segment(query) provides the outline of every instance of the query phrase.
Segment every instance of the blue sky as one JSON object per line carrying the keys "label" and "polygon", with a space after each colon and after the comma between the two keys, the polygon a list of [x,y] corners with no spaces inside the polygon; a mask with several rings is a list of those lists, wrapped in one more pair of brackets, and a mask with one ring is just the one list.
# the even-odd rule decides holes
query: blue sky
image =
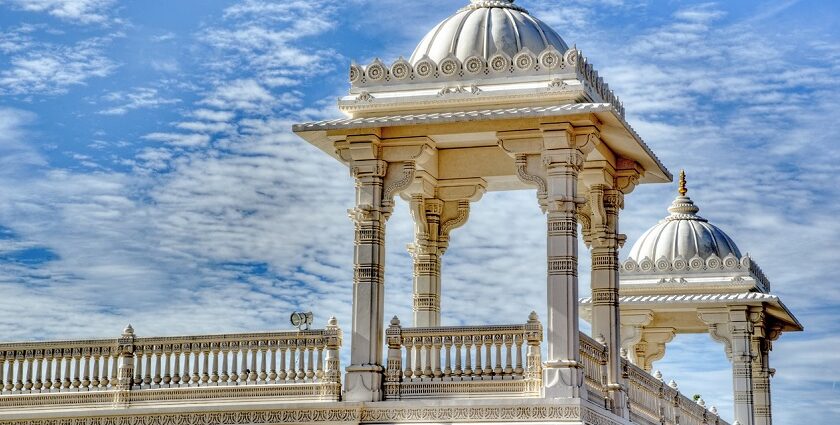
{"label": "blue sky", "polygon": [[[333,314],[349,330],[352,228],[345,211],[353,202],[353,185],[345,168],[290,133],[291,123],[339,116],[334,100],[348,89],[346,73],[349,62],[408,57],[424,33],[466,1],[243,0],[229,1],[0,0],[0,334],[3,340],[114,336],[130,321],[140,335],[284,329],[291,310],[312,309],[319,324]],[[583,51],[626,104],[628,119],[672,171],[687,169],[690,193],[704,215],[730,234],[763,267],[775,290],[806,326],[805,333],[785,335],[774,345],[774,412],[778,423],[830,423],[840,412],[840,332],[834,326],[840,302],[836,268],[840,261],[840,189],[837,183],[840,119],[840,6],[831,1],[785,0],[721,2],[594,0],[518,1]],[[473,209],[468,225],[455,231],[443,263],[443,324],[523,322],[530,310],[544,311],[544,221],[531,191],[487,194]],[[731,392],[727,362],[720,347],[705,335],[679,336],[657,367],[688,394],[699,393],[731,418]],[[411,222],[401,201],[388,226],[387,316],[410,317],[411,266],[404,246],[411,240]],[[663,216],[676,190],[672,184],[637,188],[628,198],[621,223],[631,242]],[[581,294],[588,294],[587,261],[582,261]]]}

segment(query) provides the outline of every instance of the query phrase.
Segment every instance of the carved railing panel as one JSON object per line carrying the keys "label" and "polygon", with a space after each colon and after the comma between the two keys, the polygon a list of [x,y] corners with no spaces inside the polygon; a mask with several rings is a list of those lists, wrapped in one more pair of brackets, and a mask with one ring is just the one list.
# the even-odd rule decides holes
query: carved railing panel
{"label": "carved railing panel", "polygon": [[[626,381],[630,418],[632,422],[650,425],[728,425],[728,423],[719,418],[715,412],[707,410],[702,402],[696,402],[686,397],[678,391],[674,382],[668,384],[622,358],[622,365]],[[606,379],[607,348],[599,342],[582,333],[580,334],[581,358],[589,400],[601,406],[607,407],[608,393],[605,385]]]}
{"label": "carved railing panel", "polygon": [[402,328],[396,316],[386,332],[389,348],[385,390],[387,399],[461,397],[531,397],[539,395],[542,387],[540,343],[542,339],[542,327],[533,312],[527,324],[511,325],[411,328]]}
{"label": "carved railing panel", "polygon": [[331,319],[327,328],[319,330],[170,337],[136,338],[130,326],[119,339],[13,343],[0,344],[0,409],[11,408],[91,404],[108,404],[125,405],[129,403],[247,397],[269,397],[282,400],[339,400],[341,388],[339,356],[342,335],[335,320]]}

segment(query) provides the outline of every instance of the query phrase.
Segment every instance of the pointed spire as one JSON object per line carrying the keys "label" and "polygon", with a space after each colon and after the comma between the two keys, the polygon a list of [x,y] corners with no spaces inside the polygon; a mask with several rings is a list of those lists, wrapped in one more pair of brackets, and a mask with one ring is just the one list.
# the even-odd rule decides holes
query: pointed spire
{"label": "pointed spire", "polygon": [[687,195],[687,186],[686,182],[685,171],[681,169],[679,176],[679,182],[678,195],[668,209],[671,214],[667,219],[683,219],[705,221],[707,221],[701,217],[696,215],[699,209]]}
{"label": "pointed spire", "polygon": [[682,196],[686,196],[687,192],[686,181],[685,173],[684,169],[681,169],[679,177],[679,187],[678,191],[681,197]]}

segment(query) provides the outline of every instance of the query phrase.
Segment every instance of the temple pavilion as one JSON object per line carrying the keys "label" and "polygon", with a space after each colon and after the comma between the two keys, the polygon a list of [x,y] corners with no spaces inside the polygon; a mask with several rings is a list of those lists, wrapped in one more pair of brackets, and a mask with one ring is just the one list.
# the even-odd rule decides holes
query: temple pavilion
{"label": "temple pavilion", "polygon": [[[143,338],[128,325],[118,338],[0,344],[0,424],[223,424],[406,423],[723,424],[766,425],[771,423],[769,350],[780,333],[803,328],[770,289],[767,279],[749,255],[742,255],[730,237],[704,219],[686,193],[684,177],[669,216],[636,241],[623,264],[618,258],[626,239],[619,226],[622,209],[637,185],[671,182],[672,175],[625,119],[625,107],[581,52],[564,41],[557,32],[511,0],[472,0],[429,31],[408,58],[349,66],[350,91],[337,102],[345,117],[295,125],[292,131],[346,167],[355,181],[355,204],[347,211],[355,226],[354,265],[346,280],[353,287],[352,320],[343,330],[333,317],[323,328],[272,332]],[[486,191],[531,190],[537,194],[532,205],[545,213],[546,317],[531,313],[516,323],[441,326],[441,264],[454,229],[463,225]],[[722,344],[732,363],[735,418],[723,418],[650,372],[674,334],[703,332]],[[384,278],[385,231],[398,197],[407,202],[414,222],[413,263],[413,318],[386,318],[383,313],[388,285]],[[591,261],[591,298],[579,299],[578,262]],[[580,317],[591,322],[591,337],[579,330]],[[578,252],[579,236],[589,249]]]}

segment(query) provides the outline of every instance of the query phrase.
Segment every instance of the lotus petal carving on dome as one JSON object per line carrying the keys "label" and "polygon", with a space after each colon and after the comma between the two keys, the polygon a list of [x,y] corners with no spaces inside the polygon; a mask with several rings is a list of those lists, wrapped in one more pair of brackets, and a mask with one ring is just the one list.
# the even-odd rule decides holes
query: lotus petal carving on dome
{"label": "lotus petal carving on dome", "polygon": [[349,76],[350,82],[354,84],[360,82],[362,78],[363,72],[362,68],[352,63],[349,69]]}
{"label": "lotus petal carving on dome", "polygon": [[693,270],[703,270],[705,267],[705,261],[698,255],[693,256],[689,261],[689,268]]}
{"label": "lotus petal carving on dome", "polygon": [[657,271],[666,271],[670,270],[671,266],[671,264],[669,260],[663,256],[656,261],[656,267]]}
{"label": "lotus petal carving on dome", "polygon": [[511,69],[511,60],[504,52],[499,52],[492,56],[488,61],[488,66],[491,71],[499,73],[502,72],[509,72]]}
{"label": "lotus petal carving on dome", "polygon": [[416,63],[414,67],[415,75],[420,78],[427,79],[433,77],[436,71],[437,66],[436,66],[435,62],[428,58],[429,57],[425,57]]}
{"label": "lotus petal carving on dome", "polygon": [[717,255],[713,253],[706,260],[706,267],[709,269],[717,269],[721,268],[722,263],[721,259]]}
{"label": "lotus petal carving on dome", "polygon": [[655,266],[653,261],[648,257],[645,257],[639,264],[640,271],[641,270],[647,272],[653,270]]}
{"label": "lotus petal carving on dome", "polygon": [[367,79],[374,82],[384,80],[387,76],[388,71],[384,64],[377,58],[371,64],[366,67],[365,72]]}
{"label": "lotus petal carving on dome", "polygon": [[552,70],[558,67],[562,64],[562,58],[561,53],[551,46],[539,54],[539,62],[540,66],[548,70]]}
{"label": "lotus petal carving on dome", "polygon": [[728,255],[724,257],[723,262],[723,267],[724,267],[731,270],[739,268],[740,264],[739,260],[738,259],[734,254],[730,253]]}
{"label": "lotus petal carving on dome", "polygon": [[410,77],[412,70],[410,63],[401,57],[393,63],[390,69],[390,73],[392,78],[396,80],[404,80]]}
{"label": "lotus petal carving on dome", "polygon": [[533,53],[526,47],[514,56],[513,62],[515,69],[522,71],[532,70],[535,66],[537,61]]}
{"label": "lotus petal carving on dome", "polygon": [[482,72],[486,69],[486,64],[483,58],[476,56],[471,56],[464,61],[463,66],[465,73],[472,75],[476,75]]}
{"label": "lotus petal carving on dome", "polygon": [[673,260],[672,265],[674,270],[681,271],[685,270],[688,266],[688,264],[684,257],[680,255],[679,255]]}
{"label": "lotus petal carving on dome", "polygon": [[622,267],[625,271],[629,272],[633,272],[638,270],[638,264],[632,259],[628,259],[623,263]]}
{"label": "lotus petal carving on dome", "polygon": [[461,66],[460,62],[454,55],[450,55],[449,57],[442,59],[438,65],[439,72],[444,76],[449,77],[454,76],[460,72]]}

